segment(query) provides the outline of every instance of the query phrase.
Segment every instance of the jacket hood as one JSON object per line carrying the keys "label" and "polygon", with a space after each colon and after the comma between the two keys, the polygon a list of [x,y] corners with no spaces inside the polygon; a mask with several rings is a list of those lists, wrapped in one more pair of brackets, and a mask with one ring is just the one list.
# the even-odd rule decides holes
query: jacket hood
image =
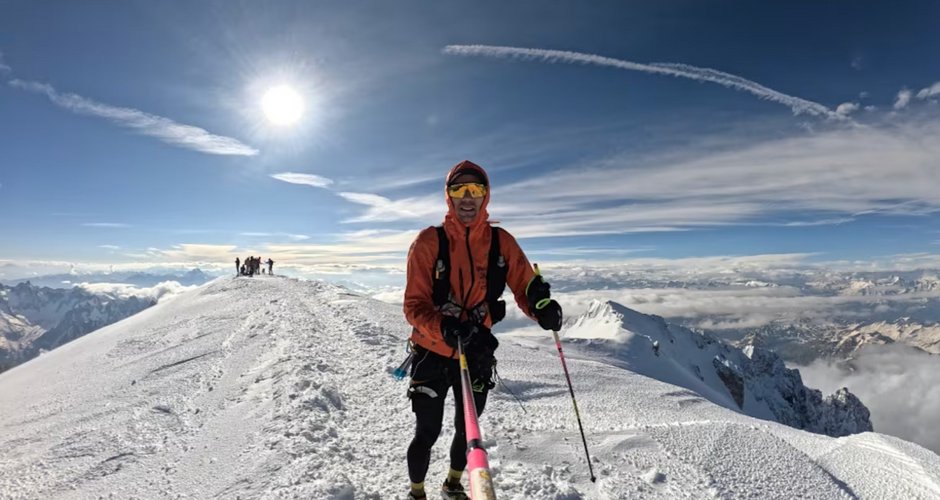
{"label": "jacket hood", "polygon": [[488,220],[488,215],[487,208],[490,197],[490,184],[488,176],[485,170],[480,166],[468,160],[464,160],[455,165],[449,172],[446,178],[445,185],[445,197],[448,208],[448,211],[445,217],[445,225],[450,224],[464,225],[457,216],[456,212],[456,208],[453,201],[447,193],[447,187],[459,174],[469,171],[477,173],[483,180],[487,187],[487,191],[479,212],[476,217],[469,226],[471,228],[486,224]]}

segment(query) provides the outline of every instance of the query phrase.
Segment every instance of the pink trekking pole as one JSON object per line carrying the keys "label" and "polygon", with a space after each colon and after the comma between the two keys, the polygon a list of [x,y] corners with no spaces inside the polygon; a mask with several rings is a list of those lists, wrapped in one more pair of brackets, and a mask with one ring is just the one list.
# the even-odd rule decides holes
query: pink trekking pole
{"label": "pink trekking pole", "polygon": [[458,348],[460,367],[463,408],[467,443],[467,467],[469,479],[471,500],[496,500],[487,454],[482,444],[482,436],[479,427],[471,381],[462,339],[458,339]]}

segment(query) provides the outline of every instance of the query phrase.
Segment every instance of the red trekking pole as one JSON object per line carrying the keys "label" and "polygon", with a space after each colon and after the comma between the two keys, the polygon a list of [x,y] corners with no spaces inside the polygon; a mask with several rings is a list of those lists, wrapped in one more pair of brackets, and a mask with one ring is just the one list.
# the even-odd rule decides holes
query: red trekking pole
{"label": "red trekking pole", "polygon": [[489,466],[487,454],[482,444],[482,436],[479,427],[468,366],[463,347],[463,340],[458,338],[458,348],[460,367],[463,406],[465,427],[467,439],[467,467],[469,479],[471,500],[496,500],[495,491]]}

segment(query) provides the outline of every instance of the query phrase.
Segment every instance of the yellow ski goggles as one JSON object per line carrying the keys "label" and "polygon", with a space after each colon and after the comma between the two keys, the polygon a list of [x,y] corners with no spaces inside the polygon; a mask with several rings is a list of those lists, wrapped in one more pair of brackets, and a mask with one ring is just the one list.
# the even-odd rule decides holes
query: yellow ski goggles
{"label": "yellow ski goggles", "polygon": [[468,192],[471,198],[482,198],[486,195],[487,189],[486,185],[479,183],[459,183],[447,186],[447,192],[450,198],[464,198]]}

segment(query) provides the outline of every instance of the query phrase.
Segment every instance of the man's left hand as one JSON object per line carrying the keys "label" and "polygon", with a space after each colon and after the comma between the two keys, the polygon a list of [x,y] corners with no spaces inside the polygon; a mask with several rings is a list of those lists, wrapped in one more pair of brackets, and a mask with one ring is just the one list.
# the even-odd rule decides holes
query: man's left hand
{"label": "man's left hand", "polygon": [[552,299],[541,309],[535,309],[535,315],[539,324],[543,329],[557,331],[561,329],[563,317],[562,309],[558,302]]}

